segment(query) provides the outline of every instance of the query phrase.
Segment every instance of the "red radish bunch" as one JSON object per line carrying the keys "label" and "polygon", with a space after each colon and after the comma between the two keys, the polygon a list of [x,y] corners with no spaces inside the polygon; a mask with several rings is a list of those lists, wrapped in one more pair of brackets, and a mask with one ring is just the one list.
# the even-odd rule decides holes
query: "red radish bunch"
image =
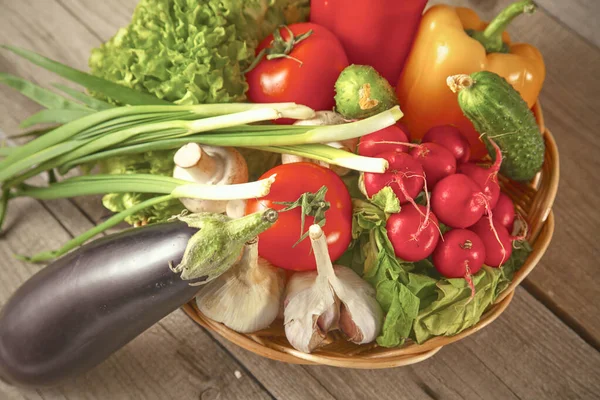
{"label": "red radish bunch", "polygon": [[496,221],[501,225],[507,228],[509,232],[512,232],[515,216],[515,212],[514,205],[512,201],[509,196],[503,193],[500,193],[496,206],[493,209],[493,216]]}
{"label": "red radish bunch", "polygon": [[502,160],[502,155],[500,149],[494,142],[490,140],[496,151],[496,159],[493,165],[488,168],[484,168],[474,163],[467,163],[463,164],[458,167],[458,173],[460,173],[468,176],[478,184],[488,198],[490,208],[494,208],[497,204],[500,192],[500,187],[498,183],[497,177]]}
{"label": "red radish bunch", "polygon": [[412,149],[410,154],[421,163],[425,174],[428,188],[434,188],[438,181],[448,176],[456,173],[457,165],[454,155],[444,147],[435,143],[424,143]]}
{"label": "red radish bunch", "polygon": [[495,220],[485,217],[469,228],[469,229],[479,236],[484,245],[486,254],[485,259],[485,264],[494,267],[499,267],[509,259],[512,253],[512,243],[515,238],[512,237],[506,228]]}
{"label": "red radish bunch", "polygon": [[398,198],[401,204],[407,203],[411,203],[416,206],[413,199],[423,190],[424,184],[424,174],[422,165],[408,154],[402,152],[392,151],[379,154],[376,156],[385,159],[389,162],[389,169],[384,173],[363,173],[363,180],[365,193],[369,198],[376,194],[382,189],[387,186],[391,187]]}
{"label": "red radish bunch", "polygon": [[439,231],[437,218],[431,213],[425,217],[428,212],[425,207],[418,205],[417,208],[411,207],[405,207],[398,213],[391,215],[387,221],[386,230],[395,252],[396,256],[406,261],[418,261],[426,258],[433,252],[437,245],[439,240]]}
{"label": "red radish bunch", "polygon": [[364,136],[360,138],[358,146],[358,153],[363,156],[372,157],[378,156],[380,154],[393,151],[402,152],[407,152],[409,147],[405,145],[409,142],[408,130],[401,125],[396,124]]}
{"label": "red radish bunch", "polygon": [[435,267],[440,274],[448,278],[464,278],[471,289],[471,299],[475,294],[475,288],[473,283],[472,276],[480,270],[486,257],[486,249],[482,240],[477,234],[471,231],[463,229],[454,229],[447,232],[443,235],[443,239],[434,250],[432,259]]}
{"label": "red radish bunch", "polygon": [[469,142],[455,126],[449,125],[443,125],[441,126],[433,127],[423,136],[422,141],[424,143],[435,143],[441,145],[451,152],[459,164],[468,162],[470,157],[470,149]]}
{"label": "red radish bunch", "polygon": [[441,222],[453,228],[466,228],[474,224],[481,219],[487,209],[491,213],[491,209],[488,198],[477,184],[470,178],[463,174],[455,174],[442,179],[435,187],[432,192],[431,201],[432,210]]}

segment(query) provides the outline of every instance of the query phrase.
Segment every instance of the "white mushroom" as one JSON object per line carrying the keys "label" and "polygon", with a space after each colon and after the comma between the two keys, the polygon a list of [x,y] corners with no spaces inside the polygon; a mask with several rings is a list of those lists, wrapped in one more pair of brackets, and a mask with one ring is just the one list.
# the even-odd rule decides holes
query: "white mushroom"
{"label": "white mushroom", "polygon": [[[197,183],[215,185],[227,185],[244,183],[248,182],[248,172],[245,160],[237,150],[227,147],[201,146],[195,143],[189,143],[180,148],[174,156],[175,167],[173,173],[173,177],[179,179]],[[186,208],[192,212],[205,212],[222,213],[226,211],[228,200],[209,200],[186,198],[180,198]]]}

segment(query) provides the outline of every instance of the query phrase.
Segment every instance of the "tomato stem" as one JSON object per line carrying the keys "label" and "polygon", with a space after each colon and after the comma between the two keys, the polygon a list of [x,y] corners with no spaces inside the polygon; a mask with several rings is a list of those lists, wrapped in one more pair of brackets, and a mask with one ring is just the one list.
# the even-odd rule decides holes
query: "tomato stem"
{"label": "tomato stem", "polygon": [[[297,62],[302,66],[302,61],[290,55],[296,45],[311,36],[314,33],[312,29],[302,34],[295,36],[291,29],[286,25],[280,25],[273,33],[273,39],[269,45],[261,50],[251,64],[243,73],[246,74],[252,70],[265,58],[268,60],[283,58],[291,59]],[[288,39],[283,38],[280,31],[281,28],[286,29],[289,35]]]}
{"label": "tomato stem", "polygon": [[330,207],[330,203],[325,200],[325,196],[327,191],[327,186],[324,185],[315,193],[308,192],[304,193],[294,202],[274,202],[274,204],[279,204],[287,206],[278,212],[285,212],[296,208],[301,207],[301,235],[299,239],[292,247],[294,247],[309,235],[309,231],[304,232],[305,218],[307,216],[315,217],[313,223],[322,227],[326,224],[325,213]]}

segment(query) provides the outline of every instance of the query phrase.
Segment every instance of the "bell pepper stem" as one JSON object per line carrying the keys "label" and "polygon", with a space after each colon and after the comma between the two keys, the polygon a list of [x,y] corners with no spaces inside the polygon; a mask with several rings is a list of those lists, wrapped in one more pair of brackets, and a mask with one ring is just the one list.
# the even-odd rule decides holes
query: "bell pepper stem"
{"label": "bell pepper stem", "polygon": [[487,53],[502,52],[507,52],[506,44],[503,42],[502,37],[503,33],[507,28],[508,26],[516,17],[525,13],[530,14],[536,11],[536,6],[533,0],[522,0],[511,4],[508,6],[494,18],[483,32],[478,31],[474,31],[470,33],[472,37],[479,41],[485,48]]}

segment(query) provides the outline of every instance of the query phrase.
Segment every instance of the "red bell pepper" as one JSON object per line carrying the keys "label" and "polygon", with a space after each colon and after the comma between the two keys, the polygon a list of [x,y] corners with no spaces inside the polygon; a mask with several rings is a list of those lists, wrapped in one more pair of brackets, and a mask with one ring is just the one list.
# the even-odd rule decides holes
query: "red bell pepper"
{"label": "red bell pepper", "polygon": [[342,43],[351,64],[363,64],[372,66],[393,85],[396,84],[412,45],[427,0],[311,0],[311,8],[310,21],[324,26],[334,33]]}

